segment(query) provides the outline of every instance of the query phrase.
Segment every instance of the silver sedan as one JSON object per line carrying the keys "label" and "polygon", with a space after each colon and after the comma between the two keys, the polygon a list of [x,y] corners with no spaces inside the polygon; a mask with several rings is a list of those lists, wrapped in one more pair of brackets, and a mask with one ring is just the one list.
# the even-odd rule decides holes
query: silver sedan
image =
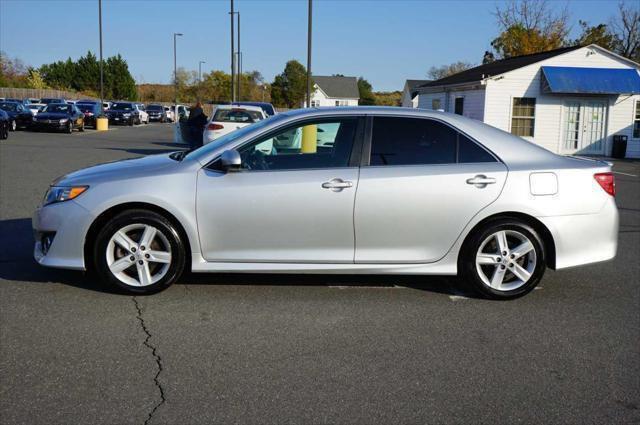
{"label": "silver sedan", "polygon": [[172,285],[184,271],[203,272],[432,274],[463,276],[463,281],[483,296],[500,299],[520,297],[535,288],[547,267],[559,269],[612,259],[616,254],[618,223],[614,178],[609,164],[598,160],[559,156],[524,140],[474,120],[451,114],[399,108],[362,107],[298,110],[280,114],[241,129],[196,150],[157,155],[94,166],[67,175],[53,182],[33,219],[36,261],[45,266],[97,271],[104,280],[132,293],[153,293]]}

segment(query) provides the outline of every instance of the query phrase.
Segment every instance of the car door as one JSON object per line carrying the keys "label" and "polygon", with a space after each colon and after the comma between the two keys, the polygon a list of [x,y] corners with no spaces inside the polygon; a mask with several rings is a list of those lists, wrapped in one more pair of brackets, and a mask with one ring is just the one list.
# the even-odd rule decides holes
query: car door
{"label": "car door", "polygon": [[[197,185],[197,216],[202,255],[209,261],[335,263],[352,263],[354,251],[353,212],[358,173],[359,155],[351,153],[361,147],[362,119],[355,117],[343,117],[330,119],[301,121],[253,139],[237,149],[242,157],[243,169],[235,172],[221,172],[218,160],[199,171]],[[337,123],[339,128],[331,145],[324,139],[323,146],[318,145],[318,134],[323,133],[325,127]],[[286,143],[281,140],[291,140],[291,134],[300,135],[301,143]]]}
{"label": "car door", "polygon": [[361,169],[354,214],[356,241],[355,263],[425,263],[437,261],[447,253],[463,229],[478,212],[497,198],[504,184],[507,173],[506,167],[480,145],[446,123],[435,119],[381,116],[372,118],[370,143],[365,141],[366,162]]}

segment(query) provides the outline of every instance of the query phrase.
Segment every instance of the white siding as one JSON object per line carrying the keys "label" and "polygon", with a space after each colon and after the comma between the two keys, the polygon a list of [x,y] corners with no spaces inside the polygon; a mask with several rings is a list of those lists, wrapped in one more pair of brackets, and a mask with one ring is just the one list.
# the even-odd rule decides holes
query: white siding
{"label": "white siding", "polygon": [[611,147],[613,134],[628,135],[626,156],[630,158],[640,158],[640,138],[633,139],[633,121],[635,114],[635,105],[640,99],[640,95],[630,96],[623,95],[611,101],[609,109],[610,113],[608,135],[609,133],[609,142]]}
{"label": "white siding", "polygon": [[465,90],[451,91],[447,93],[443,92],[431,93],[426,93],[418,95],[418,108],[427,109],[432,110],[433,99],[440,99],[440,109],[453,113],[455,106],[455,99],[462,96],[464,99],[463,116],[483,121],[484,117],[485,89],[472,89],[470,90]]}
{"label": "white siding", "polygon": [[311,103],[316,106],[323,107],[333,107],[338,106],[335,102],[339,102],[341,104],[339,106],[358,106],[359,99],[355,98],[333,98],[326,96],[324,92],[315,85],[315,89],[311,97]]}
{"label": "white siding", "polygon": [[[541,66],[560,66],[606,68],[628,68],[630,64],[618,58],[595,49],[583,48],[530,65],[507,73],[494,79],[489,79],[486,84],[486,92],[484,122],[509,132],[511,128],[511,107],[513,97],[536,97],[535,131],[532,141],[555,152],[561,152],[563,128],[563,103],[569,97],[561,95],[549,95],[541,93]],[[609,154],[611,150],[612,135],[632,124],[632,108],[625,103],[620,103],[616,96],[600,96],[597,98],[609,101],[607,121],[607,132],[605,154]],[[640,150],[636,145],[639,141],[629,145],[629,152],[635,152]]]}

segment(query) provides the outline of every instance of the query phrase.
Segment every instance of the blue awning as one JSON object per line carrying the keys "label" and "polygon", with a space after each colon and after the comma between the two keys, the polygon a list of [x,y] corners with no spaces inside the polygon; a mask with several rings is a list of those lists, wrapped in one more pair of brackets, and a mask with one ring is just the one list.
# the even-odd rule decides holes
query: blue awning
{"label": "blue awning", "polygon": [[640,94],[640,76],[637,70],[630,68],[622,69],[598,68],[558,67],[542,66],[542,91],[546,93],[579,94]]}

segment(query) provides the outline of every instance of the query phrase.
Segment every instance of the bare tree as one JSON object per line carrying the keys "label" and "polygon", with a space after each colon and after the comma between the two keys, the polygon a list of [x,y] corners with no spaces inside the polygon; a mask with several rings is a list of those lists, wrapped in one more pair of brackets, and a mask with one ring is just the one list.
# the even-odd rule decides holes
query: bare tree
{"label": "bare tree", "polygon": [[616,18],[612,19],[609,25],[615,37],[615,50],[618,54],[640,63],[640,7],[637,3],[635,8],[628,3],[620,2],[618,7],[619,9],[619,14]]}
{"label": "bare tree", "polygon": [[447,77],[451,75],[456,74],[463,71],[473,67],[474,64],[459,61],[448,65],[443,65],[437,67],[433,66],[428,70],[427,75],[430,79],[436,80]]}

